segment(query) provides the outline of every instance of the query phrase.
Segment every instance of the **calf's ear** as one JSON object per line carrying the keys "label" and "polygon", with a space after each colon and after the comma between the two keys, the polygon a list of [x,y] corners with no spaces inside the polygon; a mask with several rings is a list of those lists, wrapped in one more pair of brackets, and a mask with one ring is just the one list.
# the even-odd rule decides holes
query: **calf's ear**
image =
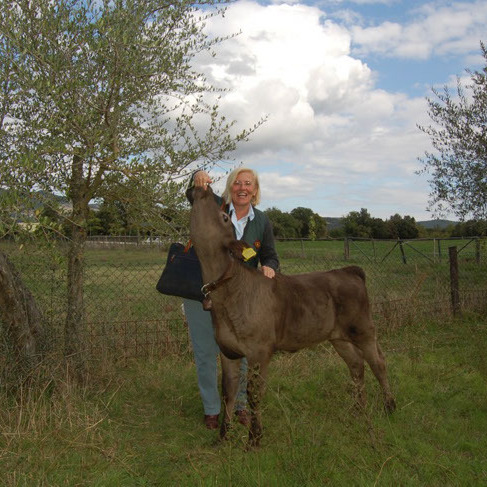
{"label": "calf's ear", "polygon": [[234,240],[229,243],[228,248],[233,255],[237,258],[243,260],[243,256],[242,253],[247,247],[248,249],[248,245],[241,241]]}
{"label": "calf's ear", "polygon": [[256,252],[252,247],[247,245],[245,242],[237,241],[231,241],[228,247],[232,254],[237,258],[246,262],[250,259],[256,256]]}

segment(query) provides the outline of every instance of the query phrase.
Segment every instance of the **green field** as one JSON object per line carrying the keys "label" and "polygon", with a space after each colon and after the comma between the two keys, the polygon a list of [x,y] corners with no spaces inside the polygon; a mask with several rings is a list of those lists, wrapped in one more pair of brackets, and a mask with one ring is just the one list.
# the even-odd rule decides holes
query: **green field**
{"label": "green field", "polygon": [[247,452],[245,448],[246,430],[237,424],[228,441],[220,443],[216,432],[204,429],[193,364],[189,352],[170,353],[158,360],[138,360],[129,362],[122,368],[107,364],[97,370],[86,389],[75,388],[59,371],[32,391],[23,390],[17,397],[2,395],[0,417],[0,468],[5,486],[187,486],[396,486],[470,486],[487,484],[487,361],[487,320],[472,316],[461,321],[424,322],[381,334],[381,343],[387,357],[390,377],[399,408],[391,417],[383,414],[377,385],[368,369],[366,374],[369,405],[363,413],[354,413],[347,368],[327,344],[293,354],[279,354],[272,360],[267,392],[263,403],[264,437],[260,450]]}
{"label": "green field", "polygon": [[[379,327],[387,329],[414,322],[425,317],[441,318],[450,314],[451,307],[450,268],[448,258],[448,246],[457,245],[462,307],[465,311],[485,312],[487,300],[487,250],[483,239],[478,246],[474,240],[434,241],[420,240],[404,243],[402,252],[396,241],[354,241],[349,244],[349,255],[345,260],[344,241],[277,241],[277,249],[280,256],[282,273],[292,274],[321,270],[327,270],[352,264],[362,266],[366,272],[368,289],[372,304],[374,317]],[[166,250],[162,247],[123,246],[123,248],[99,249],[89,248],[86,252],[85,291],[85,307],[87,327],[87,345],[95,357],[106,353],[124,357],[145,356],[163,353],[168,331],[177,336],[183,320],[179,299],[161,295],[154,289],[166,259]],[[53,340],[62,340],[66,305],[66,266],[63,257],[54,257],[42,249],[3,244],[44,312]]]}
{"label": "green field", "polygon": [[0,387],[0,469],[4,486],[150,486],[169,485],[234,486],[357,485],[466,486],[487,484],[487,346],[486,253],[483,245],[479,263],[471,243],[458,255],[464,317],[453,319],[450,312],[449,265],[446,255],[434,255],[432,242],[414,242],[415,249],[405,247],[406,264],[394,242],[359,243],[351,247],[350,259],[344,260],[343,242],[278,242],[283,272],[293,273],[358,264],[365,268],[381,344],[386,356],[392,385],[399,409],[390,417],[383,414],[378,386],[367,368],[368,407],[362,414],[354,411],[347,368],[327,343],[293,354],[279,354],[273,357],[263,411],[265,434],[261,450],[248,452],[245,448],[246,430],[237,424],[229,441],[220,444],[217,433],[204,429],[191,350],[178,299],[159,295],[154,288],[166,256],[162,249],[88,250],[87,255],[85,299],[87,322],[86,346],[90,359],[90,381],[83,389],[72,384],[59,360],[65,304],[64,258],[53,257],[43,250],[8,245],[8,253],[41,306],[52,334],[53,352],[36,371],[29,387],[21,387],[15,396]]}

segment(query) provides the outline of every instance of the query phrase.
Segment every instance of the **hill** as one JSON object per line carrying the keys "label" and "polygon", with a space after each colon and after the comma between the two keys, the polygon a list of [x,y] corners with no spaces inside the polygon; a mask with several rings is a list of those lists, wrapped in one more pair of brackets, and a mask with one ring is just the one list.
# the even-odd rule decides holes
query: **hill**
{"label": "hill", "polygon": [[341,227],[342,223],[341,222],[342,218],[338,217],[324,217],[326,221],[328,230],[332,230]]}

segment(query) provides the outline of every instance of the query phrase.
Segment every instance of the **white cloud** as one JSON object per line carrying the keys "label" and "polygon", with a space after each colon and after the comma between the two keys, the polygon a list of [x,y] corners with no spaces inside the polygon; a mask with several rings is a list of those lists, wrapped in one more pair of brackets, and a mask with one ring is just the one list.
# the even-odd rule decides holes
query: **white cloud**
{"label": "white cloud", "polygon": [[483,0],[478,0],[474,2],[432,2],[426,3],[415,11],[414,18],[407,24],[387,21],[377,25],[366,26],[356,25],[351,28],[354,43],[358,46],[357,52],[361,54],[376,53],[388,57],[415,59],[428,59],[434,54],[443,56],[460,55],[467,55],[471,50],[473,45],[478,45],[479,41],[485,36],[485,26],[487,22],[487,2]]}
{"label": "white cloud", "polygon": [[[384,5],[389,5],[396,4],[401,2],[401,0],[322,0],[321,3],[323,5],[331,5],[345,3],[360,5],[371,5],[375,4]],[[276,0],[277,4],[280,0]]]}
{"label": "white cloud", "polygon": [[[230,89],[230,94],[223,99],[223,107],[226,113],[244,125],[250,125],[262,116],[268,115],[269,119],[250,145],[253,151],[268,143],[281,148],[290,147],[315,136],[320,129],[319,114],[329,115],[324,125],[329,125],[340,111],[359,101],[367,87],[372,84],[372,73],[364,63],[350,56],[350,34],[343,28],[328,21],[322,22],[322,12],[315,7],[282,5],[265,7],[252,2],[240,1],[230,7],[223,22],[216,21],[209,25],[210,31],[223,35],[241,30],[242,34],[226,43],[219,52],[216,59],[203,68],[217,82]],[[235,64],[240,68],[236,73]]]}
{"label": "white cloud", "polygon": [[[420,219],[429,218],[425,210],[428,197],[427,181],[414,173],[420,167],[417,158],[430,148],[429,141],[415,124],[428,125],[425,98],[412,98],[403,93],[381,90],[376,87],[376,76],[358,52],[351,52],[352,41],[359,44],[363,52],[372,51],[397,58],[414,56],[420,58],[442,53],[472,50],[469,34],[487,19],[487,2],[476,2],[480,13],[473,18],[468,12],[474,4],[453,3],[448,7],[434,9],[428,5],[417,11],[415,21],[404,25],[388,22],[372,27],[338,25],[317,7],[288,2],[264,6],[247,0],[240,0],[229,6],[224,19],[213,19],[208,22],[209,33],[222,36],[242,31],[218,47],[216,58],[198,57],[199,66],[216,85],[230,90],[222,94],[221,107],[227,118],[237,120],[239,128],[250,127],[263,116],[268,115],[268,120],[236,154],[236,158],[259,171],[263,192],[262,207],[276,206],[287,212],[297,206],[306,206],[325,216],[338,216],[365,207],[376,217],[387,218],[395,213],[408,214]],[[450,19],[451,15],[458,16],[458,24]],[[449,41],[448,52],[443,46]]]}

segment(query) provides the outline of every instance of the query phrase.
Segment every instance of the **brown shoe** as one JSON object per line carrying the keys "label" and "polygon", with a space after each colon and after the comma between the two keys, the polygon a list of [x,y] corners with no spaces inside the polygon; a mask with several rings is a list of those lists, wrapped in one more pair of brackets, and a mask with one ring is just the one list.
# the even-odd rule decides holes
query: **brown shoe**
{"label": "brown shoe", "polygon": [[241,424],[247,427],[250,426],[250,418],[248,413],[247,410],[243,409],[242,410],[238,410],[234,413],[237,415],[238,421]]}
{"label": "brown shoe", "polygon": [[215,415],[205,415],[204,418],[204,422],[206,426],[206,428],[211,430],[216,429],[217,429],[219,425],[218,424],[219,415]]}

